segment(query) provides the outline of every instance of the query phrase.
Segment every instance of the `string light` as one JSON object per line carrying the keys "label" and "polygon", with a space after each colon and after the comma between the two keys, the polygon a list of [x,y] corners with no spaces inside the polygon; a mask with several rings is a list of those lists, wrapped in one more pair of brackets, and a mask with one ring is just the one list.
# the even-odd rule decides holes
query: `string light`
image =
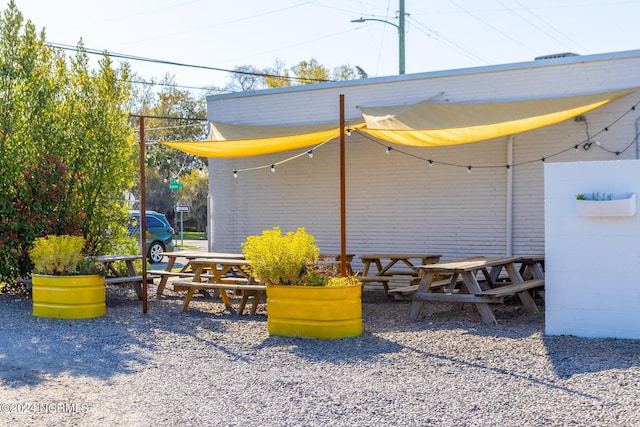
{"label": "string light", "polygon": [[472,168],[472,167],[470,164],[467,168],[467,171],[470,175]]}
{"label": "string light", "polygon": [[386,154],[388,154],[392,151],[392,147],[388,146],[387,146],[386,150]]}
{"label": "string light", "polygon": [[249,168],[239,169],[234,169],[234,177],[237,177],[237,173],[240,172],[257,170],[261,169],[270,168],[271,172],[275,172],[275,168],[276,166],[293,160],[305,155],[308,155],[310,158],[313,157],[313,151],[314,151],[321,147],[325,144],[334,138],[331,138],[317,145],[310,149],[284,160],[266,165]]}
{"label": "string light", "polygon": [[431,167],[433,166],[433,161],[432,159],[428,159],[428,166]]}

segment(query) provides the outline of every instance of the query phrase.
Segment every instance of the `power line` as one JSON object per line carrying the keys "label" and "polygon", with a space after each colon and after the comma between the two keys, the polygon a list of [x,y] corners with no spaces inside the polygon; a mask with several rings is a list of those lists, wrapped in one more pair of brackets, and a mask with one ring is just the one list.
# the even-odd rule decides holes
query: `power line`
{"label": "power line", "polygon": [[478,60],[486,64],[490,64],[490,61],[474,53],[470,50],[450,39],[446,37],[442,34],[436,31],[429,27],[425,24],[409,16],[408,20],[413,23],[416,29],[426,35],[435,39],[443,42],[450,45],[459,50],[468,56],[473,59]]}
{"label": "power line", "polygon": [[253,76],[275,78],[285,80],[292,80],[304,82],[328,82],[333,81],[328,79],[321,79],[302,77],[295,77],[264,73],[225,69],[221,68],[199,65],[182,63],[178,62],[144,57],[134,55],[110,52],[85,47],[81,48],[69,45],[57,43],[45,43],[51,47],[71,51],[84,51],[89,54],[100,55],[107,53],[111,57],[131,60],[135,61],[148,62],[159,64],[170,65],[190,68],[201,69]]}
{"label": "power line", "polygon": [[[506,10],[514,14],[530,25],[537,29],[549,37],[568,48],[573,50],[573,47],[569,46],[564,42],[522,15],[514,8],[509,7],[499,0],[497,0],[500,5]],[[569,41],[579,48],[586,51],[587,49],[577,43],[565,35],[542,18],[536,14],[530,9],[526,7],[521,3],[517,0],[512,0],[521,8],[539,21],[561,36],[565,39]]]}
{"label": "power line", "polygon": [[173,83],[159,82],[140,80],[132,80],[131,83],[136,84],[152,86],[161,86],[175,88],[189,89],[207,91],[215,91],[221,93],[227,93],[232,91],[211,87],[207,87],[191,86],[175,84]]}

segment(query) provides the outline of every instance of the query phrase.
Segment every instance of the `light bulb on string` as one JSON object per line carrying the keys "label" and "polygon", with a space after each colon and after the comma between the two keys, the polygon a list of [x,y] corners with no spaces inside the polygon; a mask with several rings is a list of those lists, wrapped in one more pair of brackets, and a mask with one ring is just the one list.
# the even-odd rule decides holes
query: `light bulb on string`
{"label": "light bulb on string", "polygon": [[351,129],[347,129],[346,136],[351,136]]}
{"label": "light bulb on string", "polygon": [[309,158],[313,158],[313,151],[311,148],[307,153]]}
{"label": "light bulb on string", "polygon": [[270,167],[271,172],[275,172],[275,164],[271,164]]}
{"label": "light bulb on string", "polygon": [[388,146],[386,149],[386,154],[388,154],[392,151],[392,147]]}
{"label": "light bulb on string", "polygon": [[428,159],[428,166],[431,167],[433,166],[433,161],[432,159]]}
{"label": "light bulb on string", "polygon": [[470,175],[472,167],[470,164],[467,168],[467,171]]}
{"label": "light bulb on string", "polygon": [[238,172],[239,171],[235,170],[233,172],[233,177],[236,178],[238,177]]}

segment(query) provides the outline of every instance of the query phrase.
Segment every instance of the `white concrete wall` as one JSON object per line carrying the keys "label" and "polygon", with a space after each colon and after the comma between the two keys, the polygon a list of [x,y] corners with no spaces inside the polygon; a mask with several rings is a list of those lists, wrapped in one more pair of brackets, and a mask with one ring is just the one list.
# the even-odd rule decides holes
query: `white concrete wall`
{"label": "white concrete wall", "polygon": [[[347,139],[347,250],[357,254],[386,251],[442,253],[445,260],[477,255],[505,254],[507,250],[507,169],[507,137],[459,146],[420,148],[396,146],[388,156],[383,146],[355,133]],[[640,80],[640,52],[571,58],[550,63],[546,61],[508,66],[404,76],[393,79],[376,79],[208,98],[208,116],[211,120],[250,125],[298,124],[339,120],[338,102],[340,93],[345,95],[346,117],[350,120],[360,116],[358,105],[367,106],[414,103],[444,92],[439,102],[500,101],[574,95],[632,87]],[[237,252],[246,236],[277,225],[286,230],[304,227],[313,234],[322,251],[335,252],[339,247],[339,197],[338,142],[334,140],[314,153],[313,160],[305,156],[278,166],[276,174],[265,169],[240,173],[236,180],[232,170],[268,165],[288,158],[305,150],[246,158],[209,160],[210,192],[214,199],[214,250]],[[597,160],[634,159],[637,112],[627,114],[629,108],[640,100],[638,93],[586,114],[591,136],[616,120],[608,132],[597,135],[604,148],[622,151],[631,143],[632,147],[618,157],[595,146],[588,151],[570,149],[586,140],[587,130],[584,122],[569,121],[514,136],[513,162],[513,255],[543,254],[545,249],[543,198],[543,156],[546,163]],[[440,162],[474,166],[470,175],[466,169],[440,165],[428,168],[427,162],[402,154],[398,151]]]}
{"label": "white concrete wall", "polygon": [[579,217],[576,205],[576,195],[596,192],[615,193],[634,192],[640,196],[640,161],[636,160],[546,164],[544,169],[545,191],[545,254],[546,268],[545,285],[546,333],[552,335],[566,334],[587,337],[640,338],[640,213],[630,217]]}

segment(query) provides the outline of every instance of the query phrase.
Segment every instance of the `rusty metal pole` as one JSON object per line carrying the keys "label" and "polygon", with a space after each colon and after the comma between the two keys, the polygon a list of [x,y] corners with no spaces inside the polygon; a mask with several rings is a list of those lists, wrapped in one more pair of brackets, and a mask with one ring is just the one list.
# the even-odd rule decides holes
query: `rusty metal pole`
{"label": "rusty metal pole", "polygon": [[142,291],[143,313],[147,314],[147,288],[146,243],[146,223],[145,172],[146,159],[145,150],[144,117],[145,116],[139,116],[140,161],[140,216],[140,245],[142,257]]}
{"label": "rusty metal pole", "polygon": [[340,94],[340,211],[341,233],[340,259],[341,277],[347,277],[346,260],[346,185],[345,183],[346,177],[345,168],[346,170],[345,153],[345,119],[344,98],[344,94]]}

